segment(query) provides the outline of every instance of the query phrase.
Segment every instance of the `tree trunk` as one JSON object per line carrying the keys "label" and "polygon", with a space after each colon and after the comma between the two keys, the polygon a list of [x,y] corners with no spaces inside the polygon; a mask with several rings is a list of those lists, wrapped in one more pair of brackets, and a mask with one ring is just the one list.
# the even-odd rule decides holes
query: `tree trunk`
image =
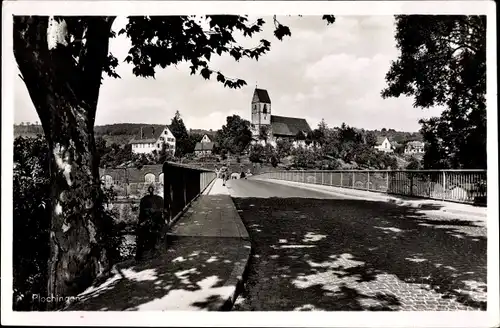
{"label": "tree trunk", "polygon": [[21,74],[40,119],[51,154],[50,174],[52,183],[51,221],[50,230],[51,256],[49,260],[48,295],[59,297],[75,295],[86,289],[97,275],[108,265],[102,245],[103,236],[101,232],[100,208],[101,190],[93,129],[103,66],[107,58],[110,29],[113,19],[98,17],[88,18],[84,26],[86,41],[81,47],[79,59],[76,60],[69,43],[68,25],[65,20],[39,16],[25,17],[16,16],[14,22],[14,52]]}

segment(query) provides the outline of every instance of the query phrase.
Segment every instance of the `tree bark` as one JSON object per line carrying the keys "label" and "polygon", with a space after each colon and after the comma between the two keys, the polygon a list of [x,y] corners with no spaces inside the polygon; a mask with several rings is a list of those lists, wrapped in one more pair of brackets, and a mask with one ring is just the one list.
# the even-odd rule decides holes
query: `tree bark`
{"label": "tree bark", "polygon": [[103,236],[100,227],[100,206],[99,202],[101,193],[93,128],[103,66],[107,57],[110,31],[113,18],[91,17],[85,23],[86,43],[82,44],[79,58],[75,59],[69,41],[68,24],[61,18],[34,16],[28,17],[14,16],[14,52],[21,74],[40,119],[51,154],[50,174],[52,183],[52,192],[50,236],[51,256],[49,260],[48,296],[62,297],[75,295],[86,289],[97,275],[105,269],[107,262],[102,243]]}

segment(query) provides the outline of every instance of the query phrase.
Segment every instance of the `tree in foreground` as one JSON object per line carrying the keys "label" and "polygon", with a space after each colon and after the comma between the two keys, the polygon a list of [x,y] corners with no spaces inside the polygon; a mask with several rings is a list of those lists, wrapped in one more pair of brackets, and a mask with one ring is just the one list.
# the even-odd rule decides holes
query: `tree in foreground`
{"label": "tree in foreground", "polygon": [[[49,262],[47,293],[51,295],[73,295],[83,291],[109,264],[103,246],[103,231],[99,201],[102,193],[100,186],[94,131],[97,104],[103,71],[113,77],[119,77],[115,71],[119,61],[108,51],[109,39],[116,36],[111,27],[116,17],[78,17],[14,16],[14,53],[21,75],[41,122],[48,145],[50,159],[51,203],[50,241],[51,255]],[[246,57],[256,60],[270,50],[270,41],[262,39],[254,48],[244,48],[235,41],[233,34],[240,31],[245,37],[255,37],[262,29],[265,20],[261,18],[254,22],[249,22],[245,16],[176,16],[128,17],[128,24],[118,34],[124,34],[130,39],[132,46],[125,60],[133,65],[133,74],[142,77],[154,77],[156,69],[174,65],[185,61],[191,63],[191,74],[200,74],[205,80],[215,76],[217,81],[230,88],[239,88],[246,84],[244,80],[226,77],[223,73],[210,68],[209,63],[212,55],[228,54],[236,60]],[[279,40],[291,35],[290,29],[282,24],[274,17],[275,35]],[[334,21],[333,16],[327,15],[322,17],[330,24]]]}
{"label": "tree in foreground", "polygon": [[393,62],[386,76],[387,88],[382,91],[382,97],[398,97],[402,95],[414,97],[414,107],[426,108],[443,105],[445,108],[440,117],[419,121],[422,125],[421,131],[427,144],[424,165],[428,168],[486,168],[486,106],[485,102],[486,86],[486,16],[400,15],[396,17],[396,42],[400,53],[398,59]]}

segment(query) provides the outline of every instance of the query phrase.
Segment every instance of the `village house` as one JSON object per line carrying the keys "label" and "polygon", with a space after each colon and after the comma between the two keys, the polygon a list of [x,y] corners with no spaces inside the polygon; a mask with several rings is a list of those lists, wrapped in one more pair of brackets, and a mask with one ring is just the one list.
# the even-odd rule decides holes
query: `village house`
{"label": "village house", "polygon": [[389,140],[387,137],[377,137],[377,144],[373,147],[376,149],[380,151],[387,152],[391,153],[394,152],[394,146]]}
{"label": "village house", "polygon": [[411,141],[406,144],[404,151],[405,154],[420,154],[424,153],[424,143],[420,141]]}
{"label": "village house", "polygon": [[213,150],[215,146],[215,143],[211,141],[209,137],[205,134],[202,139],[201,141],[196,143],[194,152],[197,157],[201,157],[211,155]]}
{"label": "village house", "polygon": [[164,144],[166,144],[167,150],[173,154],[175,153],[176,140],[174,136],[167,125],[164,129],[159,129],[152,126],[141,127],[139,134],[130,141],[130,143],[132,146],[132,153],[137,154],[151,154],[155,150],[158,152],[160,152]]}
{"label": "village house", "polygon": [[[295,147],[301,146],[305,146],[305,141],[301,140],[296,140],[297,135],[300,131],[305,135],[312,131],[306,119],[290,117],[271,115],[271,101],[267,90],[255,88],[251,104],[251,129],[254,142],[259,142],[263,144],[267,142],[276,147],[276,142],[281,139],[290,139]],[[263,126],[267,132],[267,140],[262,139],[260,131]]]}

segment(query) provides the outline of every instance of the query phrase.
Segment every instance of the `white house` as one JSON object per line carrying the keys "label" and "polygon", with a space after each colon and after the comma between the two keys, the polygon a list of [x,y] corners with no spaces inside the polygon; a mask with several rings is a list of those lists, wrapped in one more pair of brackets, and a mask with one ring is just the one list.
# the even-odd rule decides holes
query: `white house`
{"label": "white house", "polygon": [[145,126],[147,127],[142,127],[138,135],[131,140],[130,143],[132,146],[132,153],[137,154],[150,154],[155,150],[158,152],[162,150],[163,144],[166,144],[167,150],[173,154],[175,153],[176,140],[174,136],[167,125],[164,129],[159,129],[152,126]]}
{"label": "white house", "polygon": [[404,151],[405,154],[419,154],[424,153],[424,143],[420,141],[411,141],[406,144]]}
{"label": "white house", "polygon": [[377,139],[377,144],[373,147],[376,149],[380,151],[387,152],[392,152],[394,151],[393,146],[387,137],[380,137],[378,138]]}
{"label": "white house", "polygon": [[211,141],[209,137],[205,134],[200,142],[196,143],[194,152],[196,156],[200,157],[210,155],[216,145],[215,143]]}
{"label": "white house", "polygon": [[203,143],[210,143],[211,141],[207,134],[205,134],[201,140],[200,142]]}

